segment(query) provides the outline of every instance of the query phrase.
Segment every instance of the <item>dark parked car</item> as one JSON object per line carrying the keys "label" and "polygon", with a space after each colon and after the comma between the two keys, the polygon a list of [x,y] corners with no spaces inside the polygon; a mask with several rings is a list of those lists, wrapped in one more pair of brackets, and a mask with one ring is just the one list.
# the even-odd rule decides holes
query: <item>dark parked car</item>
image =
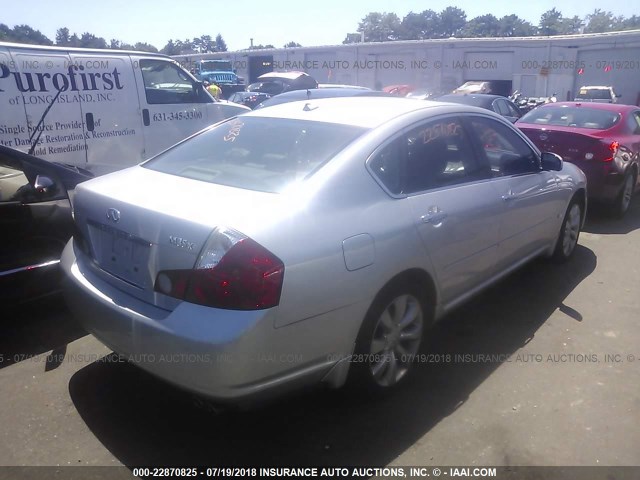
{"label": "dark parked car", "polygon": [[0,237],[0,300],[12,302],[33,298],[52,291],[57,286],[58,264],[62,249],[72,235],[73,223],[68,192],[79,183],[94,176],[90,172],[70,166],[49,162],[8,147],[0,146],[0,229],[3,233]]}
{"label": "dark parked car", "polygon": [[307,100],[323,98],[362,96],[392,96],[385,92],[355,88],[351,88],[339,87],[337,88],[323,88],[304,90],[299,90],[283,93],[273,97],[261,103],[257,108],[261,108],[289,102],[303,100]]}
{"label": "dark parked car", "polygon": [[272,97],[270,94],[262,92],[250,92],[245,91],[241,92],[236,92],[229,96],[228,101],[246,106],[253,109],[262,102],[267,100]]}
{"label": "dark parked car", "polygon": [[503,116],[513,123],[520,118],[521,114],[517,106],[512,102],[503,96],[488,94],[448,94],[436,98],[437,101],[456,103],[478,107],[493,111]]}
{"label": "dark parked car", "polygon": [[262,92],[272,95],[277,95],[281,93],[294,90],[309,89],[314,89],[318,88],[318,83],[314,78],[303,72],[269,72],[258,77],[256,82],[249,85],[245,91]]}
{"label": "dark parked car", "polygon": [[612,205],[615,213],[622,215],[627,211],[632,196],[637,185],[640,167],[640,108],[635,106],[601,103],[560,102],[540,106],[523,116],[516,124],[541,150],[557,153],[565,160],[578,165],[587,175],[589,197],[594,200],[607,202]]}

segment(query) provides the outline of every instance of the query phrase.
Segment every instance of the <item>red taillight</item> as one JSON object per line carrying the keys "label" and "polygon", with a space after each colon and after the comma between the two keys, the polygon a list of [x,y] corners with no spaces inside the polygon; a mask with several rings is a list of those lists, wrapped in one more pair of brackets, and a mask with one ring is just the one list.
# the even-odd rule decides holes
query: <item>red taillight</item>
{"label": "red taillight", "polygon": [[614,158],[619,148],[619,143],[616,141],[612,141],[608,146],[607,156],[605,157],[604,162],[608,162],[613,161]]}
{"label": "red taillight", "polygon": [[[284,274],[284,265],[282,261],[266,249],[250,238],[234,238],[231,246],[223,252],[213,252],[215,256],[221,253],[221,257],[213,263],[207,263],[204,268],[197,268],[189,270],[166,270],[158,273],[155,284],[155,290],[170,296],[194,303],[219,308],[241,310],[253,310],[271,308],[279,304]],[[215,248],[219,246],[219,238],[209,243]],[[208,243],[200,259],[207,256]]]}

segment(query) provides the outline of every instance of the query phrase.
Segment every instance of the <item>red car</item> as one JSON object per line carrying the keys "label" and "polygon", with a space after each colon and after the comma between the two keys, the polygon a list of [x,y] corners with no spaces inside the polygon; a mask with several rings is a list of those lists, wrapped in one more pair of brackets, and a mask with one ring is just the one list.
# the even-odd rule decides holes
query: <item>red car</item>
{"label": "red car", "polygon": [[542,151],[550,151],[560,155],[564,160],[575,164],[583,170],[587,177],[589,198],[598,202],[605,202],[611,205],[616,214],[623,215],[627,210],[638,181],[640,166],[640,107],[627,105],[568,102],[560,102],[540,106],[523,116],[516,124],[536,145]]}

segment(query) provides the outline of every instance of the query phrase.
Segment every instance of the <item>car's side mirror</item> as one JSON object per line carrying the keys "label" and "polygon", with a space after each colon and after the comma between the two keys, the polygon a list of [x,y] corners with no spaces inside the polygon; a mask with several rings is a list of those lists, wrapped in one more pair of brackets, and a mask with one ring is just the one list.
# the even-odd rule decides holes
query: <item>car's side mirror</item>
{"label": "car's side mirror", "polygon": [[550,152],[542,152],[541,162],[543,170],[552,171],[561,171],[563,167],[563,162],[562,157],[554,153]]}
{"label": "car's side mirror", "polygon": [[37,175],[34,184],[34,188],[37,194],[44,196],[50,196],[56,193],[57,187],[54,181],[50,177],[43,175]]}

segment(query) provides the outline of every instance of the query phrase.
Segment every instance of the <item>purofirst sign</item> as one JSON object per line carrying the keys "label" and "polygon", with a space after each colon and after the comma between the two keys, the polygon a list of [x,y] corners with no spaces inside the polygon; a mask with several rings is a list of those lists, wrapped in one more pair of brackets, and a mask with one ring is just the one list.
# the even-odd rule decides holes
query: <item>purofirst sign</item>
{"label": "purofirst sign", "polygon": [[110,72],[84,72],[85,67],[81,65],[70,65],[65,73],[60,72],[54,73],[45,72],[25,73],[10,70],[8,65],[0,64],[0,92],[6,91],[2,88],[5,80],[13,78],[17,90],[22,93],[31,92],[49,92],[53,90],[60,91],[71,91],[78,92],[82,91],[121,90],[125,87],[121,83],[120,74],[116,67]]}
{"label": "purofirst sign", "polygon": [[0,43],[0,145],[18,149],[48,160],[74,165],[102,174],[138,164],[209,125],[247,111],[246,107],[213,99],[204,89],[201,83],[169,57],[158,54],[112,50],[71,49]]}

